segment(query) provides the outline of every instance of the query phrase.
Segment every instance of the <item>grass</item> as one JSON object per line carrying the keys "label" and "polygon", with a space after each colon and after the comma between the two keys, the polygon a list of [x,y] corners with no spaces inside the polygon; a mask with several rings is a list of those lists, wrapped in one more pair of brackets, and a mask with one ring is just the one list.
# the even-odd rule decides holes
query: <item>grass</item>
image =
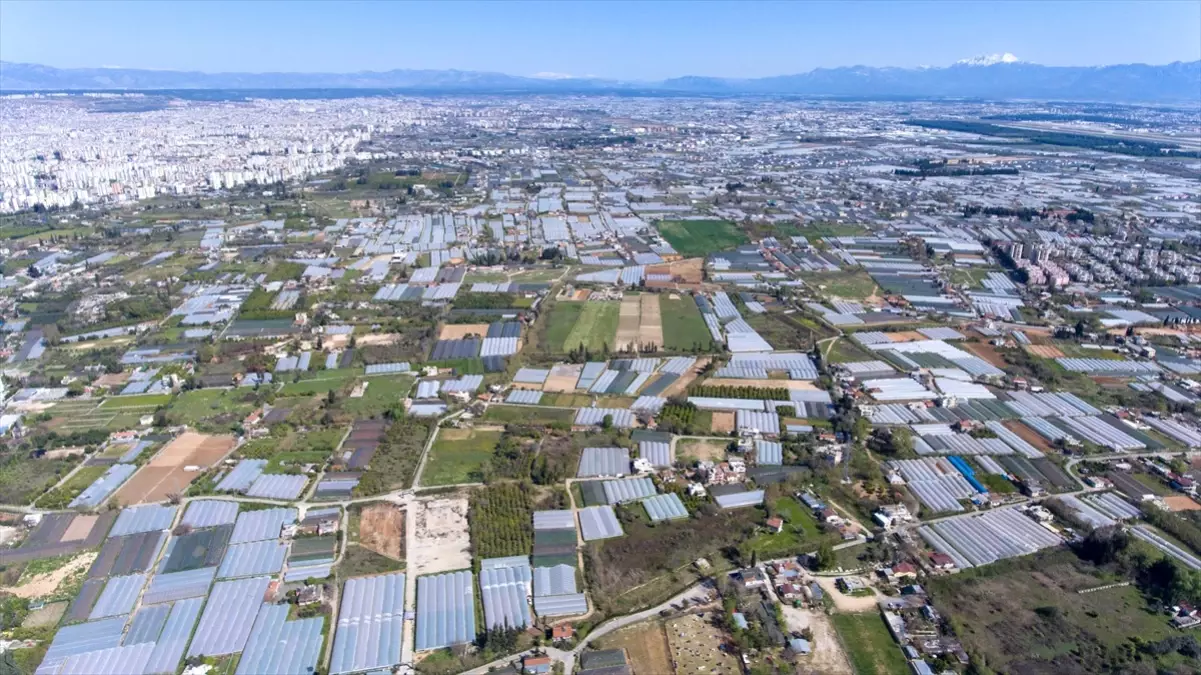
{"label": "grass", "polygon": [[334,371],[326,371],[320,379],[303,380],[299,382],[290,382],[282,386],[278,392],[278,396],[308,396],[320,394],[325,395],[331,390],[339,391],[358,377],[358,373],[354,371],[346,371],[339,375],[330,374]]}
{"label": "grass", "polygon": [[245,402],[243,398],[252,393],[250,387],[241,389],[201,389],[184,392],[177,396],[169,409],[172,416],[178,416],[180,423],[197,426],[207,422],[212,423],[223,416],[231,422],[239,421],[254,409],[253,403]]}
{"label": "grass", "polygon": [[862,361],[879,360],[875,355],[869,353],[857,345],[854,341],[844,338],[837,338],[832,344],[827,346],[826,358],[829,363],[841,363]]}
{"label": "grass", "polygon": [[398,405],[412,388],[415,378],[408,376],[393,376],[372,377],[367,379],[368,385],[364,395],[359,398],[345,398],[340,406],[342,410],[357,417],[365,418],[380,414]]}
{"label": "grass", "polygon": [[666,295],[660,295],[660,311],[664,341],[664,349],[670,351],[689,351],[698,345],[705,347],[711,344],[712,338],[695,302],[690,296],[682,296],[677,299],[671,299]]}
{"label": "grass", "polygon": [[337,574],[340,579],[379,574],[404,570],[405,564],[374,552],[355,544],[348,544],[345,553],[336,567]]}
{"label": "grass", "polygon": [[107,471],[108,467],[104,466],[83,466],[72,477],[63,484],[39,498],[36,505],[41,508],[55,509],[64,508],[77,496]]}
{"label": "grass", "polygon": [[1127,357],[1111,350],[1102,348],[1094,349],[1087,349],[1073,342],[1054,341],[1052,344],[1063,352],[1066,357],[1088,358],[1121,361],[1126,359]]}
{"label": "grass", "polygon": [[894,641],[881,615],[875,612],[861,614],[839,613],[832,616],[833,625],[838,633],[851,661],[853,669],[857,675],[904,675],[910,671],[899,647]]}
{"label": "grass", "polygon": [[834,543],[842,538],[836,534],[823,534],[818,524],[809,511],[793,498],[787,497],[777,500],[775,507],[777,514],[786,522],[780,533],[761,532],[749,540],[750,547],[759,554],[760,558],[767,559],[816,552],[824,539]]}
{"label": "grass", "polygon": [[575,416],[575,410],[541,408],[530,406],[519,406],[497,405],[489,405],[482,419],[487,422],[494,422],[503,424],[518,423],[533,425],[571,424]]}
{"label": "grass", "polygon": [[619,316],[620,302],[585,302],[582,312],[564,342],[562,351],[573,349],[582,344],[590,350],[598,352],[603,350],[606,346],[611,349],[615,346],[615,339]]}
{"label": "grass", "polygon": [[562,393],[549,393],[542,396],[541,405],[549,406],[568,407],[585,407],[591,405],[592,397],[586,394]]}
{"label": "grass", "polygon": [[1008,494],[1016,492],[1016,487],[1009,481],[1002,476],[994,474],[989,474],[981,471],[976,473],[976,477],[991,493],[998,494]]}
{"label": "grass", "polygon": [[483,481],[483,468],[489,462],[502,434],[500,431],[492,431],[449,429],[440,429],[434,443],[420,479],[421,484],[425,486],[450,485],[460,483],[479,482]]}
{"label": "grass", "polygon": [[982,280],[988,277],[990,273],[1000,271],[999,269],[986,267],[976,267],[972,268],[953,268],[947,271],[947,276],[950,282],[958,286],[965,288],[983,288]]}
{"label": "grass", "polygon": [[801,277],[810,285],[821,288],[828,296],[851,300],[862,300],[877,294],[880,289],[866,272],[859,270],[847,270],[836,272],[805,273]]}
{"label": "grass", "polygon": [[562,301],[555,304],[548,317],[548,324],[546,332],[546,347],[559,352],[566,351],[564,347],[568,338],[583,312],[586,303],[569,301]]}
{"label": "grass", "polygon": [[50,488],[78,462],[80,458],[69,458],[53,460],[43,458],[30,460],[24,453],[13,452],[0,455],[0,503],[18,505],[26,505],[38,495]]}
{"label": "grass", "polygon": [[107,410],[127,408],[155,408],[170,403],[172,399],[172,394],[146,394],[142,395],[137,395],[114,397],[106,399],[101,405],[100,408]]}
{"label": "grass", "polygon": [[1130,476],[1147,488],[1149,491],[1158,496],[1169,496],[1175,493],[1170,488],[1157,478],[1148,473],[1131,473]]}
{"label": "grass", "polygon": [[709,253],[729,249],[749,242],[747,235],[734,222],[723,220],[663,220],[658,223],[658,231],[672,246],[680,254],[685,257],[705,256]]}

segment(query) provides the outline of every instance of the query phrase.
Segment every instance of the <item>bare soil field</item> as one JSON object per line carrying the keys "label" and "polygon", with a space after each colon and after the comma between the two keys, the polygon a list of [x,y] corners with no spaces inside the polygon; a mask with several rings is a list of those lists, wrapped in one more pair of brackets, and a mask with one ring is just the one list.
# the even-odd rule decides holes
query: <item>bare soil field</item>
{"label": "bare soil field", "polygon": [[895,332],[886,334],[892,342],[900,342],[921,341],[928,340],[928,338],[920,333],[915,331],[905,331],[901,332]]}
{"label": "bare soil field", "polygon": [[829,618],[825,613],[783,604],[781,608],[789,631],[799,631],[809,628],[812,634],[811,644],[813,652],[804,661],[805,669],[798,672],[828,675],[851,675],[852,668],[832,625]]}
{"label": "bare soil field", "polygon": [[671,673],[672,669],[667,640],[664,629],[658,620],[653,619],[620,630],[603,637],[595,647],[602,649],[625,649],[634,675],[661,675]]}
{"label": "bare soil field", "polygon": [[65,543],[67,542],[80,541],[86,539],[100,516],[92,515],[81,515],[75,517],[62,536],[60,541]]}
{"label": "bare soil field", "polygon": [[57,625],[68,608],[69,602],[65,601],[61,601],[47,604],[40,609],[30,612],[23,621],[21,625],[24,628],[52,627]]}
{"label": "bare soil field", "polygon": [[1179,495],[1168,496],[1163,498],[1165,503],[1171,511],[1186,511],[1201,510],[1201,505],[1188,496]]}
{"label": "bare soil field", "polygon": [[574,391],[575,386],[578,381],[583,368],[583,364],[557,364],[551,368],[550,374],[541,389],[545,392],[557,393]]}
{"label": "bare soil field", "polygon": [[1021,423],[1015,420],[1011,420],[1001,422],[1004,426],[1012,431],[1024,440],[1036,448],[1045,453],[1052,453],[1054,451],[1046,440],[1032,429]]}
{"label": "bare soil field", "polygon": [[621,301],[619,311],[619,319],[615,343],[618,350],[626,349],[636,345],[638,341],[641,311],[641,296],[626,294]]}
{"label": "bare soil field", "polygon": [[728,434],[734,430],[736,421],[735,412],[723,411],[712,412],[711,431],[715,433]]}
{"label": "bare soil field", "polygon": [[672,658],[677,666],[676,673],[704,673],[708,675],[736,675],[742,672],[739,660],[735,655],[720,648],[728,640],[724,632],[708,620],[697,615],[690,614],[667,622],[665,629]]}
{"label": "bare soil field", "polygon": [[189,472],[184,469],[192,465],[206,468],[221,460],[237,443],[234,437],[226,435],[219,436],[185,432],[170,442],[115,493],[117,502],[123,505],[164,501],[170,494],[181,493],[200,472]]}
{"label": "bare soil field", "polygon": [[1027,352],[1035,356],[1043,358],[1061,358],[1065,356],[1064,352],[1055,346],[1049,345],[1027,345],[1023,347]]}
{"label": "bare soil field", "polygon": [[572,301],[586,301],[591,294],[591,290],[587,289],[576,289],[570,299]]}
{"label": "bare soil field", "polygon": [[483,337],[487,335],[489,324],[445,324],[440,331],[439,339],[443,340],[458,339],[462,339],[472,335]]}
{"label": "bare soil field", "polygon": [[469,568],[471,564],[470,539],[467,518],[469,500],[465,497],[446,497],[416,500],[411,507],[415,513],[413,550],[407,552],[409,568],[413,578],[422,575]]}
{"label": "bare soil field", "polygon": [[681,375],[661,396],[668,398],[684,393],[689,385],[698,377],[700,372],[710,361],[711,357],[700,357],[697,361],[693,368]]}
{"label": "bare soil field", "polygon": [[653,344],[659,346],[664,345],[662,322],[660,311],[660,300],[658,294],[648,294],[641,295],[640,316],[640,324],[638,336],[638,344],[643,345]]}
{"label": "bare soil field", "polygon": [[404,521],[404,512],[393,503],[380,503],[364,508],[361,514],[359,529],[359,545],[376,553],[398,560],[403,560],[403,544],[405,540]]}
{"label": "bare soil field", "polygon": [[718,462],[726,460],[728,441],[716,440],[686,439],[677,440],[676,457],[688,456],[701,461],[711,461]]}
{"label": "bare soil field", "polygon": [[674,262],[670,264],[669,269],[673,277],[677,277],[684,283],[700,284],[703,279],[703,259],[699,258],[692,258]]}
{"label": "bare soil field", "polygon": [[1009,367],[1002,356],[992,344],[984,342],[980,343],[965,342],[961,342],[959,346],[981,358],[994,366],[1004,369]]}
{"label": "bare soil field", "polygon": [[835,606],[839,611],[854,612],[870,612],[877,611],[877,600],[875,587],[868,586],[873,592],[869,595],[855,596],[847,595],[838,589],[834,577],[814,577],[827,596],[831,598]]}

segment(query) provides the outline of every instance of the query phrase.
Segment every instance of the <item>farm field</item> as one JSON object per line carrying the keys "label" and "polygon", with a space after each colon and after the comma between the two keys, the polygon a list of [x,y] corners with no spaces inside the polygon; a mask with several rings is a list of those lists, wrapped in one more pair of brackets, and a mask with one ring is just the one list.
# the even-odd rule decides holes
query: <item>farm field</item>
{"label": "farm field", "polygon": [[856,675],[905,675],[910,672],[906,661],[899,647],[893,639],[881,615],[875,611],[862,613],[837,613],[832,616],[833,623],[849,656]]}
{"label": "farm field", "polygon": [[663,342],[664,349],[671,351],[689,351],[698,346],[707,347],[713,340],[692,297],[684,295],[661,295],[659,300]]}
{"label": "farm field", "polygon": [[489,405],[482,418],[485,422],[508,423],[520,423],[532,425],[571,424],[575,416],[575,410],[566,409],[540,408],[530,406],[498,405]]}
{"label": "farm field", "polygon": [[186,488],[201,473],[185,471],[187,466],[210,467],[225,456],[236,442],[233,436],[216,436],[186,432],[170,442],[149,462],[141,468],[117,490],[114,496],[115,502],[126,505],[164,501],[172,494],[182,494]]}
{"label": "farm field", "polygon": [[[1133,585],[1082,594],[1076,591],[1118,582],[1122,578],[1077,558],[1072,552],[1061,548],[992,565],[986,569],[927,580],[926,587],[936,608],[960,627],[959,636],[969,652],[983,658],[995,672],[1084,674],[1103,672],[1133,638],[1152,643],[1176,634],[1163,615],[1152,611],[1139,591]],[[1173,653],[1156,659],[1159,666],[1167,668],[1182,657]]]}
{"label": "farm field", "polygon": [[809,284],[822,290],[829,296],[850,300],[865,300],[872,299],[881,291],[874,281],[867,273],[860,270],[850,270],[850,271],[807,273],[803,275],[804,280]]}
{"label": "farm field", "polygon": [[403,560],[405,536],[404,523],[404,511],[392,503],[383,502],[364,507],[360,514],[358,538],[359,546],[384,556],[397,560]]}
{"label": "farm field", "polygon": [[602,302],[585,302],[579,317],[563,342],[561,351],[565,352],[583,345],[591,351],[599,352],[605,348],[614,349],[621,303],[608,301]]}
{"label": "farm field", "polygon": [[[625,649],[634,675],[659,675],[673,672],[667,638],[663,625],[659,620],[653,619],[645,622],[633,625],[604,636],[593,645],[596,649]],[[694,668],[686,672],[697,672]]]}
{"label": "farm field", "polygon": [[682,439],[677,441],[676,456],[694,458],[700,461],[725,461],[729,441],[720,440]]}
{"label": "farm field", "polygon": [[249,387],[238,389],[201,389],[184,392],[178,395],[169,408],[168,415],[173,422],[184,425],[210,428],[227,427],[240,421],[254,409],[253,397],[253,393]]}
{"label": "farm field", "polygon": [[734,222],[723,220],[662,220],[657,226],[660,233],[681,256],[688,257],[704,256],[709,253],[729,249],[748,242],[748,236]]}
{"label": "farm field", "polygon": [[139,395],[111,397],[102,402],[99,408],[105,410],[118,410],[128,408],[145,409],[149,412],[160,406],[170,403],[172,398],[172,394],[145,394]]}
{"label": "farm field", "polygon": [[783,497],[776,501],[776,513],[786,522],[783,529],[780,533],[762,532],[748,541],[749,545],[763,559],[770,559],[795,556],[802,553],[811,553],[816,551],[825,540],[832,544],[838,543],[842,538],[836,533],[823,533],[811,513],[792,497]]}
{"label": "farm field", "polygon": [[868,352],[849,339],[845,338],[837,338],[827,345],[825,353],[827,361],[831,363],[841,363],[873,360],[877,360],[876,356]]}
{"label": "farm field", "polygon": [[585,303],[573,301],[558,301],[551,309],[546,320],[547,324],[545,332],[545,348],[555,352],[562,352],[568,338],[583,312]]}
{"label": "farm field", "polygon": [[408,376],[374,376],[366,378],[367,387],[362,397],[354,398],[347,397],[341,401],[341,410],[357,418],[366,418],[381,414],[399,405],[401,401],[412,389],[415,378]]}
{"label": "farm field", "polygon": [[420,484],[428,486],[444,485],[483,481],[483,468],[489,461],[503,432],[468,429],[440,429],[431,449],[430,454],[420,478]]}
{"label": "farm field", "polygon": [[742,670],[737,656],[720,648],[726,638],[725,632],[703,618],[689,614],[667,622],[665,626],[671,657],[677,665],[677,673],[704,673],[712,675],[739,675]]}

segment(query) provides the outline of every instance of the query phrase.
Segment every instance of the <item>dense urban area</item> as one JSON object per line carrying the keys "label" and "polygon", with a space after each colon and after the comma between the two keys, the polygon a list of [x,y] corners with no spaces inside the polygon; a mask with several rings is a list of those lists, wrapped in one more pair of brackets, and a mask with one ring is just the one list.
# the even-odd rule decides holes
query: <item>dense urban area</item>
{"label": "dense urban area", "polygon": [[870,675],[956,673],[1184,675],[1199,672],[1201,608],[1201,137],[1197,109],[1084,104],[601,96],[293,98],[11,94],[0,103],[0,674],[258,675],[381,673],[777,674]]}

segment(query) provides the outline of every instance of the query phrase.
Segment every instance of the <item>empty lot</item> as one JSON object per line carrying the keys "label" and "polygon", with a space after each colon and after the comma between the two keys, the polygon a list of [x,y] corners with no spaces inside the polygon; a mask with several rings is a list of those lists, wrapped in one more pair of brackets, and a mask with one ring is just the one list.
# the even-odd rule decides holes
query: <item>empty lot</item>
{"label": "empty lot", "polygon": [[170,494],[182,492],[201,471],[187,471],[186,467],[197,466],[203,469],[212,466],[226,456],[237,442],[232,436],[218,436],[186,432],[170,442],[116,492],[116,502],[126,505],[164,501]]}

